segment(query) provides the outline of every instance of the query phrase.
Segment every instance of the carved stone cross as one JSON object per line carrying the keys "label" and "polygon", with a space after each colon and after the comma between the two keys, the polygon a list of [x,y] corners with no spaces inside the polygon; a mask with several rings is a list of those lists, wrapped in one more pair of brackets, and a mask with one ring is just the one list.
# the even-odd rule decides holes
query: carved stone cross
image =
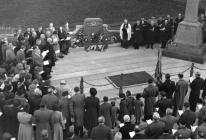
{"label": "carved stone cross", "polygon": [[193,22],[197,22],[198,20],[198,12],[199,4],[200,0],[187,0],[186,11],[185,12],[185,16],[184,20],[186,21]]}

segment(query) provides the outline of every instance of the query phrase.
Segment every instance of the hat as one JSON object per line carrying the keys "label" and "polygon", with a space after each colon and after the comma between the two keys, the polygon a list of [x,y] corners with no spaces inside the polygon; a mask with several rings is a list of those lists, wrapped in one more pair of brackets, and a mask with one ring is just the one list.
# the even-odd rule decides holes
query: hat
{"label": "hat", "polygon": [[29,90],[32,91],[36,89],[36,85],[35,84],[31,84],[29,87]]}
{"label": "hat", "polygon": [[160,116],[158,112],[154,112],[153,117],[153,119],[157,119],[156,120],[160,118]]}

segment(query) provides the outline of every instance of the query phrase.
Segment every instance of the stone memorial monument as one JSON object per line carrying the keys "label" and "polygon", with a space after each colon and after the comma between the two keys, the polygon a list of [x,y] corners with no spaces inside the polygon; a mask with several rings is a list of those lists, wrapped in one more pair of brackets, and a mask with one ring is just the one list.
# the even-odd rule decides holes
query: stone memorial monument
{"label": "stone memorial monument", "polygon": [[169,44],[167,49],[163,51],[163,56],[165,56],[175,58],[192,61],[195,62],[200,63],[204,63],[206,56],[205,58],[206,51],[206,47],[203,43],[202,32],[202,24],[198,22],[198,12],[199,4],[200,0],[187,0],[187,3],[186,8],[184,21],[180,22],[175,36],[174,42],[171,44]]}

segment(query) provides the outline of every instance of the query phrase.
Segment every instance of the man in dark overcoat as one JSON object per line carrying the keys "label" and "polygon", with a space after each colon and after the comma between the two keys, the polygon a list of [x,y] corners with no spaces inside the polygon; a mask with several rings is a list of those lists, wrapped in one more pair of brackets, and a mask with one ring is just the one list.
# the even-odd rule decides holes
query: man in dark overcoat
{"label": "man in dark overcoat", "polygon": [[82,137],[84,134],[83,130],[84,120],[84,111],[85,99],[85,95],[80,93],[80,91],[79,87],[75,87],[74,90],[75,94],[76,95],[72,96],[70,104],[70,113],[72,117],[74,120],[74,132],[76,136],[78,136]]}
{"label": "man in dark overcoat", "polygon": [[68,52],[68,48],[66,44],[66,40],[65,40],[67,37],[67,35],[65,31],[64,31],[62,26],[60,26],[58,30],[58,34],[60,47],[60,51],[65,54],[69,53]]}
{"label": "man in dark overcoat", "polygon": [[[55,54],[52,44],[52,39],[50,38],[48,38],[46,44],[42,49],[43,52],[47,51],[48,52],[44,58],[43,57],[44,64],[43,68],[45,72],[42,74],[42,78],[47,80],[48,79],[50,78],[50,75],[52,68],[55,64]],[[45,62],[48,62],[46,65]]]}
{"label": "man in dark overcoat", "polygon": [[153,20],[152,19],[147,29],[146,34],[147,46],[147,50],[149,48],[153,49],[154,42],[155,43],[156,43],[157,29],[156,24],[155,26],[155,21]]}
{"label": "man in dark overcoat", "polygon": [[171,28],[168,22],[168,20],[165,20],[163,24],[160,26],[159,31],[160,35],[159,33],[160,44],[161,42],[161,48],[165,48],[167,43],[170,38],[170,33],[171,29],[169,28]]}
{"label": "man in dark overcoat", "polygon": [[135,49],[139,49],[139,46],[143,44],[143,26],[140,25],[140,20],[137,20],[136,24],[134,24],[132,28],[133,32],[133,45]]}
{"label": "man in dark overcoat", "polygon": [[166,97],[169,99],[172,99],[173,94],[175,90],[175,82],[170,79],[170,74],[166,74],[165,77],[166,80],[165,81],[160,87],[160,91],[164,91],[166,93]]}
{"label": "man in dark overcoat", "polygon": [[144,89],[142,96],[145,100],[144,114],[145,116],[144,115],[144,120],[152,119],[153,111],[153,109],[155,101],[155,97],[159,96],[158,95],[158,89],[155,85],[154,87],[153,80],[154,79],[149,79],[148,82],[149,86]]}
{"label": "man in dark overcoat", "polygon": [[190,108],[191,110],[195,112],[196,111],[196,107],[198,100],[200,97],[200,90],[203,90],[204,84],[204,80],[200,77],[200,73],[197,72],[195,75],[196,78],[191,82],[190,86],[191,90],[189,98]]}
{"label": "man in dark overcoat", "polygon": [[147,38],[146,37],[147,29],[149,25],[147,21],[143,18],[141,18],[140,23],[140,25],[143,30],[143,40],[142,45],[145,45],[147,41],[146,40]]}
{"label": "man in dark overcoat", "polygon": [[104,116],[105,120],[105,125],[106,125],[111,128],[112,128],[112,106],[109,102],[108,104],[108,97],[107,96],[103,97],[103,99],[104,103],[102,105],[101,103],[100,110],[100,115],[103,116]]}
{"label": "man in dark overcoat", "polygon": [[119,119],[122,123],[123,121],[123,117],[124,115],[128,115],[129,113],[127,106],[126,97],[124,93],[123,93],[121,94],[120,95],[121,100],[120,103],[120,110],[118,118],[118,121]]}
{"label": "man in dark overcoat", "polygon": [[173,100],[174,106],[173,115],[175,116],[177,115],[177,111],[180,110],[182,110],[184,102],[185,97],[188,91],[188,83],[183,79],[184,75],[182,74],[178,74],[179,80],[176,84],[175,92],[174,97],[174,102]]}

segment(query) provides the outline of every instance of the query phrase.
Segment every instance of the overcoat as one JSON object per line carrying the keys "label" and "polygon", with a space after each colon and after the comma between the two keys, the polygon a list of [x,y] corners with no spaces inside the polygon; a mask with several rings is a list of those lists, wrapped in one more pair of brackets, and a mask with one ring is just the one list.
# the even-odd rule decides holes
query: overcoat
{"label": "overcoat", "polygon": [[89,130],[98,125],[98,119],[100,107],[99,102],[99,98],[91,96],[89,98],[88,96],[85,100],[85,128]]}
{"label": "overcoat", "polygon": [[158,88],[153,85],[150,84],[149,86],[144,89],[142,96],[145,100],[144,114],[150,116],[148,115],[153,115],[153,108],[155,101],[155,97],[159,96],[158,95]]}
{"label": "overcoat", "polygon": [[105,125],[106,125],[111,128],[112,128],[112,105],[108,103],[103,103],[100,107],[100,115],[104,116],[105,118]]}
{"label": "overcoat", "polygon": [[73,97],[72,95],[70,106],[70,112],[75,121],[74,126],[78,127],[79,126],[83,126],[84,122],[84,110],[85,100],[85,96],[84,94],[76,93]]}

